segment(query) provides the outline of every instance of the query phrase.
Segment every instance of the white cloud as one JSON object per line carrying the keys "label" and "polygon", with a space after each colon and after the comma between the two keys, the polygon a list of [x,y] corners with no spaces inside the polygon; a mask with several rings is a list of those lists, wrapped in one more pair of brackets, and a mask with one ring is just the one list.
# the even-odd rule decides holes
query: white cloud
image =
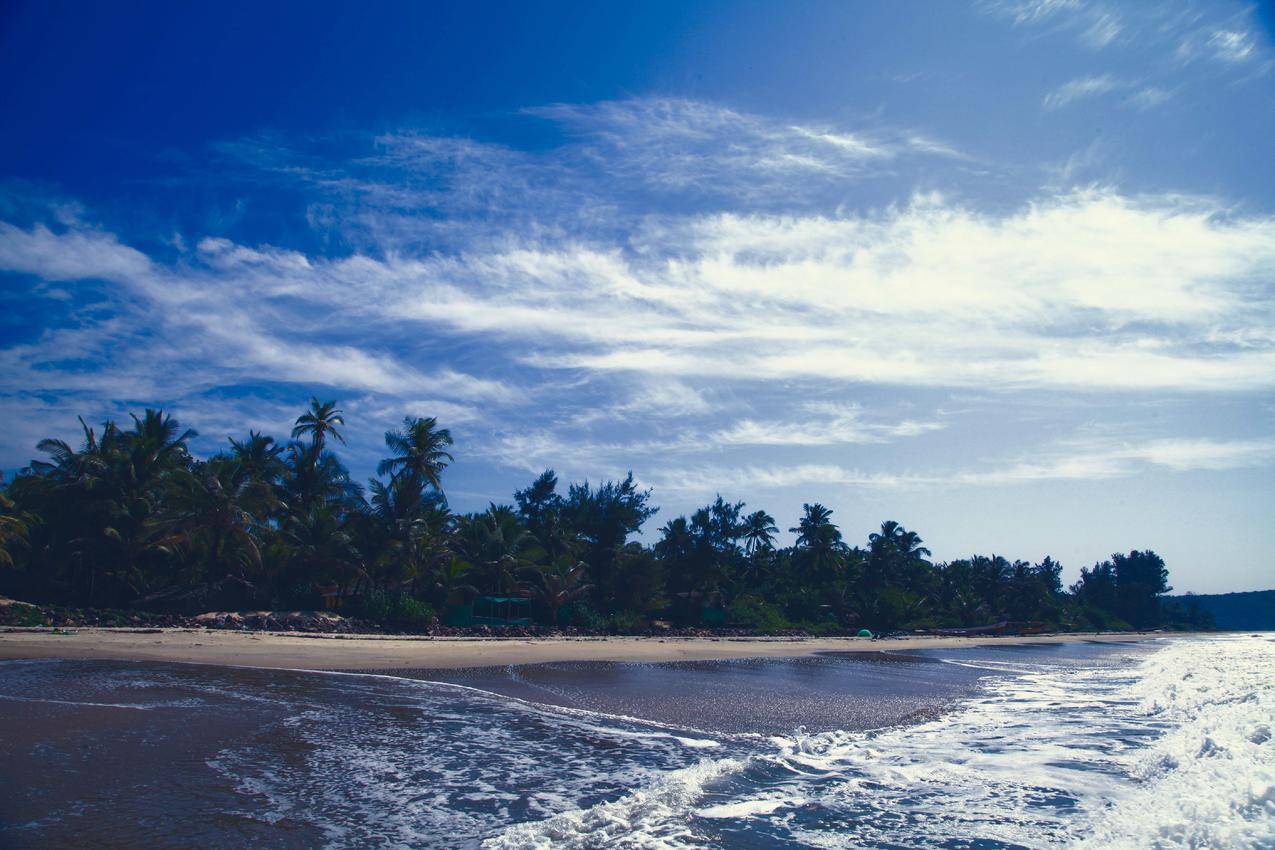
{"label": "white cloud", "polygon": [[525,110],[527,114],[551,120],[576,134],[576,147],[556,153],[570,162],[577,159],[605,162],[608,173],[657,188],[757,196],[780,188],[780,182],[795,173],[814,172],[843,179],[864,173],[866,165],[909,153],[944,157],[960,155],[942,142],[910,143],[909,134],[881,126],[862,132],[824,126],[785,123],[765,117],[699,101],[668,98],[640,98],[591,104],[559,104]]}
{"label": "white cloud", "polygon": [[1140,89],[1128,98],[1128,104],[1140,110],[1148,110],[1164,104],[1174,97],[1174,92],[1155,86],[1148,86]]}
{"label": "white cloud", "polygon": [[[1257,75],[1266,74],[1274,65],[1267,48],[1253,32],[1261,32],[1254,6],[1229,3],[1202,4],[1187,2],[1118,4],[1104,0],[983,0],[975,5],[983,12],[1032,33],[1034,38],[1046,34],[1064,34],[1090,50],[1113,50],[1118,47],[1135,52],[1137,64],[1159,80],[1147,80],[1165,88],[1170,76],[1186,65],[1201,60],[1212,60],[1219,67],[1229,66],[1229,71],[1248,75],[1260,60]],[[1146,62],[1148,57],[1161,56],[1161,61]]]}
{"label": "white cloud", "polygon": [[1112,13],[1103,12],[1098,14],[1096,18],[1084,29],[1080,36],[1083,43],[1094,49],[1100,49],[1108,46],[1120,35],[1122,27],[1120,19]]}
{"label": "white cloud", "polygon": [[1048,21],[1062,15],[1077,12],[1085,8],[1081,0],[984,0],[980,5],[986,12],[1008,17],[1017,25],[1030,25]]}
{"label": "white cloud", "polygon": [[[279,393],[346,398],[379,427],[406,413],[430,414],[486,432],[468,452],[529,472],[553,463],[569,475],[621,474],[632,465],[663,487],[811,480],[876,487],[1096,478],[1135,471],[1253,463],[1261,447],[1166,441],[1135,450],[1111,445],[932,476],[857,470],[848,458],[936,431],[948,423],[939,415],[897,406],[877,410],[810,399],[881,399],[914,388],[973,388],[993,394],[1025,389],[1148,397],[1170,393],[1240,394],[1275,390],[1275,219],[1236,211],[1216,199],[1166,195],[1129,196],[1105,187],[1067,188],[1098,160],[1095,146],[1069,163],[1059,185],[1017,208],[988,212],[935,192],[858,213],[839,212],[848,179],[897,167],[910,155],[961,156],[919,132],[807,125],[689,103],[643,101],[546,110],[573,134],[551,154],[521,152],[464,139],[387,134],[367,165],[290,159],[283,147],[254,146],[252,155],[275,175],[345,198],[323,216],[360,219],[365,248],[337,257],[195,233],[150,256],[80,216],[53,227],[0,225],[0,266],[46,281],[31,296],[52,299],[57,281],[66,320],[37,339],[0,349],[0,393],[52,394],[86,410],[175,398],[221,429],[236,424],[198,402],[220,387],[292,383]],[[684,208],[630,194],[675,186],[696,202]],[[75,302],[76,281],[91,279],[110,309]],[[768,454],[793,460],[785,466],[710,466]],[[788,203],[813,186],[834,187],[818,204]],[[697,203],[719,191],[730,193],[726,203]],[[923,452],[950,434],[912,443]]]}
{"label": "white cloud", "polygon": [[706,442],[718,446],[758,445],[781,446],[816,446],[846,444],[881,443],[897,438],[915,436],[943,428],[943,422],[908,420],[894,422],[865,421],[861,406],[818,402],[801,405],[806,415],[790,420],[767,421],[750,418],[741,419],[729,428],[711,435]]}
{"label": "white cloud", "polygon": [[1125,85],[1108,75],[1082,77],[1071,80],[1045,96],[1042,103],[1046,109],[1058,109],[1080,100],[1096,97],[1111,92]]}
{"label": "white cloud", "polygon": [[88,278],[115,280],[147,274],[150,269],[150,260],[139,251],[120,244],[114,235],[86,229],[72,227],[61,233],[55,233],[38,223],[28,231],[0,221],[0,269],[36,275],[50,281],[71,281]]}
{"label": "white cloud", "polygon": [[[475,377],[441,363],[419,370],[379,341],[440,333],[505,345],[506,357],[542,369],[581,369],[593,374],[624,373],[658,380],[802,378],[895,385],[1240,391],[1275,387],[1275,349],[1269,341],[1275,306],[1265,275],[1275,264],[1275,220],[1238,216],[1208,200],[1177,197],[1131,198],[1095,188],[1046,198],[1010,214],[988,217],[934,195],[874,214],[847,217],[706,215],[631,236],[629,249],[548,240],[502,250],[420,258],[352,256],[334,261],[270,249],[217,244],[209,265],[162,267],[102,235],[91,239],[132,260],[110,270],[140,302],[146,320],[169,329],[171,346],[207,360],[200,373],[259,375],[402,395],[513,403],[523,394],[496,379]],[[0,259],[51,279],[98,273],[95,267],[67,263],[50,239],[81,247],[91,237],[77,232],[41,237],[39,250],[28,251],[29,233],[10,228],[0,233]],[[28,365],[61,356],[46,345],[20,352]]]}
{"label": "white cloud", "polygon": [[315,315],[310,306],[322,302],[324,289],[341,290],[351,283],[358,261],[321,267],[300,254],[269,248],[253,249],[220,240],[203,240],[198,249],[210,262],[204,267],[183,264],[163,266],[108,234],[80,227],[56,234],[38,225],[28,232],[0,222],[0,269],[30,274],[47,281],[103,280],[113,285],[113,316],[105,319],[90,305],[77,325],[47,331],[37,342],[7,347],[0,354],[0,391],[97,391],[118,398],[182,397],[187,393],[240,382],[278,381],[396,394],[441,393],[459,400],[517,403],[522,394],[499,381],[470,375],[446,366],[421,371],[395,355],[337,337],[344,328],[333,314]]}
{"label": "white cloud", "polygon": [[924,473],[878,473],[832,464],[803,463],[781,466],[750,465],[741,467],[695,466],[655,470],[647,480],[661,492],[702,495],[718,491],[733,492],[824,486],[886,490],[929,489],[945,487],[998,486],[1051,481],[1095,481],[1135,475],[1156,468],[1169,472],[1216,471],[1269,466],[1275,459],[1275,438],[1232,440],[1166,438],[1135,445],[1064,444],[1041,458],[1009,464],[989,462],[980,467]]}
{"label": "white cloud", "polygon": [[1219,30],[1212,33],[1207,42],[1217,58],[1229,62],[1244,62],[1254,57],[1255,53],[1255,47],[1251,34],[1245,31]]}

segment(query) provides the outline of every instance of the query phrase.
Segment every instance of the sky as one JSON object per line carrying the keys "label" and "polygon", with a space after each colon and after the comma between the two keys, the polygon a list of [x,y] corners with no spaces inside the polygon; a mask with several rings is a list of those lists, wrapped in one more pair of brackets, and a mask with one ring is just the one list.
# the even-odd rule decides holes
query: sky
{"label": "sky", "polygon": [[1166,559],[1177,591],[1218,592],[1275,587],[1275,7],[1249,3],[980,0],[972,3],[740,2],[370,4],[4,3],[0,15],[0,468],[10,476],[33,459],[42,436],[77,437],[79,414],[93,423],[159,405],[199,432],[194,451],[210,455],[253,428],[284,438],[310,396],[339,400],[348,420],[346,460],[360,479],[373,474],[385,431],[409,416],[434,416],[454,433],[456,461],[443,481],[454,510],[482,510],[552,466],[563,480],[618,478],[631,469],[661,508],[647,531],[720,495],[794,525],[804,502],[824,502],[853,543],[890,518],[920,533],[939,560],[979,553],[1063,561],[1066,579],[1113,552],[1152,547]]}

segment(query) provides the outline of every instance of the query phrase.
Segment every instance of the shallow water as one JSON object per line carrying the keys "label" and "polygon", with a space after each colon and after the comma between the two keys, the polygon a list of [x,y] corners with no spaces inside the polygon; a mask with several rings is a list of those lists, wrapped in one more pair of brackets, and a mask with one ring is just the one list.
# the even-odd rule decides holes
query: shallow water
{"label": "shallow water", "polygon": [[808,659],[665,664],[560,664],[489,670],[413,673],[414,678],[112,662],[9,662],[0,671],[0,847],[70,847],[775,847],[1275,847],[1275,639],[1264,637],[1190,639],[1132,646],[1087,644],[925,651],[904,657],[831,655]]}

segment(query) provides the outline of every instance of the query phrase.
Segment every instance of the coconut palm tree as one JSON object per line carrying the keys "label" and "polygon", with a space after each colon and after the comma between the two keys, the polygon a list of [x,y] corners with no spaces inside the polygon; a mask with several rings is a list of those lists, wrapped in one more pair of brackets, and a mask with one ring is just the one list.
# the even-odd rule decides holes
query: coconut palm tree
{"label": "coconut palm tree", "polygon": [[288,446],[284,458],[284,476],[282,482],[286,503],[304,513],[317,503],[344,503],[354,506],[361,500],[361,487],[350,478],[348,471],[335,454],[322,448],[318,443],[293,443]]}
{"label": "coconut palm tree", "polygon": [[745,552],[751,556],[761,550],[769,549],[773,547],[775,536],[779,531],[772,516],[761,509],[746,516],[743,522],[743,537],[745,541]]}
{"label": "coconut palm tree", "polygon": [[516,591],[518,587],[518,575],[541,555],[536,539],[522,523],[512,507],[492,504],[486,512],[462,516],[458,523],[455,546],[462,559],[482,572],[484,592],[500,593]]}
{"label": "coconut palm tree", "polygon": [[556,560],[551,564],[542,566],[531,572],[531,581],[524,584],[523,589],[533,600],[543,604],[548,611],[548,624],[551,628],[558,626],[560,610],[563,606],[585,594],[592,586],[585,583],[586,566],[583,562],[575,561],[565,557]]}
{"label": "coconut palm tree", "polygon": [[247,567],[261,568],[260,535],[267,529],[263,518],[280,505],[270,485],[250,474],[249,468],[221,455],[190,474],[187,485],[176,498],[178,512],[174,522],[191,539],[203,539],[209,577],[229,567],[242,577]]}
{"label": "coconut palm tree", "polygon": [[292,433],[292,439],[299,439],[307,434],[311,436],[312,443],[321,449],[329,436],[344,444],[345,440],[336,426],[345,426],[343,411],[336,407],[337,401],[320,402],[315,396],[310,399],[310,409],[297,418]]}
{"label": "coconut palm tree", "polygon": [[142,567],[142,560],[154,556],[171,556],[181,539],[181,533],[163,518],[163,510],[173,489],[173,473],[187,469],[191,460],[185,443],[198,433],[190,429],[182,430],[176,420],[159,409],[146,409],[142,417],[133,416],[134,428],[124,433],[108,424],[97,448],[101,460],[95,473],[89,480],[91,494],[100,507],[105,520],[101,535],[115,544],[108,574],[120,588],[134,595],[141,594],[148,577]]}
{"label": "coconut palm tree", "polygon": [[[82,483],[102,467],[102,448],[94,431],[82,417],[78,417],[84,437],[81,449],[77,451],[63,440],[54,438],[42,439],[37,445],[38,450],[50,456],[52,462],[34,459],[30,467],[31,471],[45,480],[61,485]],[[105,425],[105,439],[110,443],[119,433],[114,423],[108,421]]]}
{"label": "coconut palm tree", "polygon": [[229,441],[231,448],[230,455],[249,476],[257,480],[272,483],[277,482],[285,470],[281,456],[285,450],[284,446],[277,444],[273,437],[250,430],[247,438],[241,442],[230,437]]}
{"label": "coconut palm tree", "polygon": [[847,548],[837,527],[831,520],[832,511],[822,504],[803,504],[803,515],[797,526],[789,530],[797,535],[796,554],[809,575],[820,582],[829,580],[839,572]]}
{"label": "coconut palm tree", "polygon": [[332,505],[319,503],[304,511],[291,511],[279,528],[286,546],[293,578],[316,583],[333,581],[347,588],[365,575],[359,563],[359,555],[343,518]]}
{"label": "coconut palm tree", "polygon": [[901,584],[919,592],[927,581],[926,577],[930,570],[930,565],[926,560],[931,554],[930,550],[924,547],[922,538],[914,532],[906,529],[898,522],[891,520],[883,523],[880,532],[869,534],[869,551],[867,577],[868,583],[874,586],[883,586],[889,584]]}
{"label": "coconut palm tree", "polygon": [[479,594],[480,590],[468,581],[473,569],[471,565],[453,556],[435,570],[432,577],[436,600],[445,605],[462,604],[466,598]]}
{"label": "coconut palm tree", "polygon": [[3,490],[4,478],[0,473],[0,566],[13,566],[14,562],[11,552],[13,547],[25,541],[28,533],[28,523],[31,519],[23,512],[19,512],[14,503]]}
{"label": "coconut palm tree", "polygon": [[428,485],[441,494],[441,472],[455,459],[447,450],[454,442],[448,429],[438,427],[435,417],[422,418],[409,416],[404,419],[403,431],[392,430],[385,432],[385,445],[396,454],[381,461],[377,470],[379,475],[389,474],[396,478],[406,475],[419,486]]}
{"label": "coconut palm tree", "polygon": [[134,429],[125,433],[123,441],[124,455],[121,459],[125,467],[119,472],[123,475],[122,485],[134,493],[139,493],[156,483],[162,474],[175,468],[184,468],[189,462],[187,442],[198,434],[192,429],[182,430],[178,422],[171,416],[158,409],[146,409],[142,418],[130,413],[134,423]]}
{"label": "coconut palm tree", "polygon": [[381,581],[410,581],[414,584],[449,557],[447,542],[455,518],[439,498],[423,498],[420,490],[404,477],[385,483],[378,479],[369,480],[371,519],[379,529],[384,545]]}

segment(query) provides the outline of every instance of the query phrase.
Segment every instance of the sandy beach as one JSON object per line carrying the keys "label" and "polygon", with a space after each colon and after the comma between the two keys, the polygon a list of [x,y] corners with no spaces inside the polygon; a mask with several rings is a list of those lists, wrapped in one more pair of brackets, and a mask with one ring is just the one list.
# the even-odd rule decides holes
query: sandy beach
{"label": "sandy beach", "polygon": [[572,661],[655,662],[794,657],[829,651],[884,652],[1012,644],[1044,644],[1080,641],[1125,642],[1165,637],[1162,633],[1061,634],[1014,637],[911,637],[874,640],[866,638],[710,638],[598,637],[522,639],[395,637],[175,629],[155,630],[80,628],[64,634],[49,630],[0,632],[0,660],[26,659],[121,660],[199,663],[285,669],[343,670],[370,670],[449,669]]}

